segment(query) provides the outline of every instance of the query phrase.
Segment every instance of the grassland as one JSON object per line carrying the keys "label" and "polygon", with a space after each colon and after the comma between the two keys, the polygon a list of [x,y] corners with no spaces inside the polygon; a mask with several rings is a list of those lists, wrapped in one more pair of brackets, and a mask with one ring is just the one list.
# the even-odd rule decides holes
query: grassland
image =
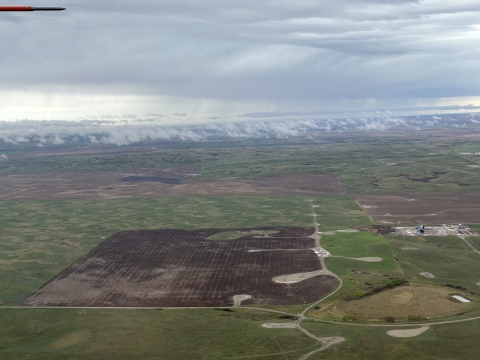
{"label": "grassland", "polygon": [[[424,237],[412,237],[397,235],[388,235],[387,237],[393,249],[398,262],[405,274],[412,282],[419,283],[443,286],[449,284],[462,287],[465,293],[477,298],[480,293],[480,287],[475,284],[480,281],[480,255],[474,252],[462,239],[453,236],[443,237],[436,237],[432,236]],[[429,272],[436,276],[432,279],[428,279],[419,275],[420,272]],[[473,242],[479,241],[474,237],[468,239]],[[419,250],[405,250],[414,248]]]}
{"label": "grassland", "polygon": [[[325,259],[325,263],[328,269],[342,278],[344,282],[343,289],[331,299],[334,300],[354,291],[365,290],[373,286],[377,286],[381,284],[387,279],[391,277],[403,277],[403,272],[396,265],[391,252],[390,246],[381,235],[374,235],[367,232],[360,232],[358,233],[337,233],[334,235],[322,236],[321,242],[322,246],[326,249],[334,256],[345,256],[343,257],[330,257]],[[346,257],[380,257],[384,261],[374,263],[355,260]]]}
{"label": "grassland", "polygon": [[[282,322],[287,321],[265,313],[237,310],[230,312],[215,310],[166,310],[160,311],[140,310],[56,309],[49,310],[31,309],[3,309],[2,314],[2,326],[0,330],[0,357],[7,360],[24,358],[47,359],[204,359],[297,359],[303,354],[315,349],[316,343],[298,331],[285,329],[263,329],[260,324],[270,321]],[[418,337],[402,339],[389,337],[386,332],[394,328],[357,327],[307,322],[303,322],[302,327],[319,337],[328,336],[342,336],[347,340],[309,359],[472,359],[477,359],[477,339],[480,334],[480,320],[464,323],[433,326],[426,332]]]}
{"label": "grassland", "polygon": [[285,322],[277,316],[258,311],[238,310],[227,311],[217,310],[123,310],[76,309],[1,309],[2,326],[0,328],[0,356],[1,360],[26,358],[43,359],[219,359],[233,358],[237,359],[257,357],[264,359],[297,359],[303,354],[314,349],[317,342],[294,329],[288,329],[272,331],[261,327],[262,323],[270,321]]}
{"label": "grassland", "polygon": [[343,326],[306,322],[301,323],[303,327],[317,336],[343,336],[347,341],[309,358],[309,360],[332,359],[373,360],[396,359],[437,359],[441,360],[460,359],[474,360],[478,358],[478,345],[477,340],[480,335],[480,320],[454,324],[433,326],[420,336],[409,338],[394,338],[387,335],[387,331],[393,329],[386,327],[360,327]]}
{"label": "grassland", "polygon": [[240,141],[232,148],[205,148],[205,144],[199,145],[191,144],[192,148],[174,149],[152,149],[140,152],[114,154],[110,153],[90,155],[86,154],[75,154],[35,157],[13,157],[8,161],[0,162],[0,174],[26,173],[56,171],[98,170],[168,168],[178,166],[204,166],[201,178],[245,177],[285,173],[338,172],[351,192],[358,194],[367,193],[439,191],[480,191],[480,168],[472,167],[480,163],[479,156],[460,154],[467,149],[478,147],[476,142],[458,144],[454,142],[447,143],[418,141],[382,141],[378,139],[364,139],[363,141],[333,142],[326,143],[320,139],[315,146],[311,141],[304,145],[293,144],[282,146],[275,145],[245,147]]}
{"label": "grassland", "polygon": [[[325,312],[325,309],[334,306],[338,301],[342,302],[345,295],[360,291],[367,291],[373,287],[381,285],[390,278],[402,278],[404,275],[402,269],[397,266],[393,258],[391,247],[382,235],[378,235],[361,231],[363,232],[347,233],[338,232],[333,235],[322,235],[321,242],[322,246],[331,253],[333,257],[329,257],[325,259],[325,263],[328,269],[341,277],[343,281],[343,288],[326,302],[321,304],[319,308],[311,310],[308,315],[315,317],[329,318],[332,320],[340,321],[346,313],[336,312],[335,314]],[[384,260],[381,262],[364,262],[352,259],[354,257],[379,257]]]}
{"label": "grassland", "polygon": [[383,236],[364,231],[359,232],[338,232],[333,235],[324,235],[321,240],[322,246],[329,250],[333,256],[354,257],[361,257],[374,256],[383,258],[382,267],[395,268],[390,247]]}
{"label": "grassland", "polygon": [[[309,311],[310,316],[339,321],[353,319],[360,322],[372,320],[381,321],[386,317],[392,317],[400,321],[407,321],[408,315],[413,315],[429,319],[446,317],[461,318],[476,316],[480,313],[479,299],[480,289],[478,285],[480,272],[479,255],[473,251],[459,238],[454,236],[444,237],[416,237],[397,235],[380,236],[364,232],[358,233],[340,233],[322,237],[322,245],[334,255],[353,257],[370,256],[382,257],[384,261],[377,263],[365,263],[345,258],[327,258],[325,262],[328,268],[344,280],[344,285],[340,292],[316,309]],[[349,300],[349,298],[370,292],[374,288],[380,286],[390,278],[403,278],[408,279],[410,286],[403,286],[377,294],[364,297],[359,300]],[[454,304],[450,296],[453,292],[472,300],[470,305]],[[436,276],[431,279],[420,276],[420,272],[430,272]],[[473,236],[472,242],[479,241]]]}

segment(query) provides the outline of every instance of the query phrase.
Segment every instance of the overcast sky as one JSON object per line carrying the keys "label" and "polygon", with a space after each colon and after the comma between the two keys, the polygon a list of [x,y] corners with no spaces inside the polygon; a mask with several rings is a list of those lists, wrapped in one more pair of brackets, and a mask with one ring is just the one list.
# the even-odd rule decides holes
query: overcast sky
{"label": "overcast sky", "polygon": [[[314,111],[382,109],[427,105],[480,104],[480,0],[428,0],[422,1],[388,0],[201,0],[71,0],[30,0],[29,6],[65,6],[68,10],[61,12],[0,13],[0,120],[22,119],[74,119],[107,114],[188,114],[189,122],[211,116],[222,116],[261,111]],[[25,4],[29,1],[8,0],[8,5]]]}

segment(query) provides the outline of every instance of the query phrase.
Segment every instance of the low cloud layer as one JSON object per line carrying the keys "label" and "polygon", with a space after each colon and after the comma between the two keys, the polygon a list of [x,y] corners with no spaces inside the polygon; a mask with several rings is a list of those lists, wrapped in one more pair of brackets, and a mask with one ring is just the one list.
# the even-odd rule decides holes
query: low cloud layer
{"label": "low cloud layer", "polygon": [[122,124],[117,122],[101,121],[40,121],[26,120],[14,122],[0,122],[0,142],[15,144],[28,144],[42,147],[46,145],[60,145],[68,143],[98,143],[122,146],[141,142],[166,141],[170,140],[183,141],[205,141],[219,139],[251,139],[278,138],[282,139],[298,136],[312,136],[324,133],[354,131],[362,132],[377,131],[386,131],[396,129],[409,129],[413,130],[439,128],[475,128],[480,129],[480,114],[471,114],[377,117],[335,119],[316,119],[265,121],[257,121],[181,126],[162,126],[151,121],[135,124]]}

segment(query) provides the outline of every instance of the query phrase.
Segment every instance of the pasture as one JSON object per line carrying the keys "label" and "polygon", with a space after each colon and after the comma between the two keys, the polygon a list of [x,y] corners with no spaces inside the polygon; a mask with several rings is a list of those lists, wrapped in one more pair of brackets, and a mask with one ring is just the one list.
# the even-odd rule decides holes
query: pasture
{"label": "pasture", "polygon": [[[309,315],[320,318],[326,318],[338,321],[345,319],[353,319],[358,322],[381,321],[388,317],[392,317],[399,321],[409,321],[409,315],[427,319],[451,317],[456,318],[472,317],[480,313],[479,295],[480,288],[477,284],[480,280],[479,254],[475,253],[463,240],[456,236],[438,237],[416,237],[392,234],[380,236],[362,232],[358,233],[338,233],[334,235],[322,237],[322,245],[334,255],[339,254],[350,257],[357,253],[361,256],[376,256],[383,257],[384,261],[379,263],[366,263],[346,258],[327,258],[325,262],[327,268],[341,277],[345,284],[340,292],[316,309],[310,311]],[[359,297],[392,278],[406,278],[410,284],[353,300],[347,297]],[[473,301],[467,305],[458,303],[451,299],[451,294],[459,294]],[[434,274],[435,278],[426,278],[420,275],[421,271]],[[468,240],[478,241],[478,237],[472,237]]]}
{"label": "pasture", "polygon": [[262,327],[261,323],[274,321],[285,322],[278,315],[242,309],[227,311],[212,309],[189,310],[160,310],[60,309],[0,309],[2,324],[0,328],[0,359],[7,360],[26,358],[62,360],[67,358],[76,360],[125,359],[217,359],[236,358],[243,359],[257,356],[262,359],[297,359],[302,355],[318,347],[317,342],[295,329],[282,329],[273,331]]}
{"label": "pasture", "polygon": [[[478,349],[477,338],[480,334],[480,320],[461,323],[431,326],[428,330],[419,336],[408,338],[393,338],[386,333],[395,328],[383,327],[360,327],[335,325],[309,322],[301,323],[303,327],[317,336],[341,336],[345,338],[345,342],[312,356],[308,360],[333,359],[372,360],[395,359],[463,359],[474,360],[478,358]],[[406,327],[409,328],[418,328],[418,326]]]}

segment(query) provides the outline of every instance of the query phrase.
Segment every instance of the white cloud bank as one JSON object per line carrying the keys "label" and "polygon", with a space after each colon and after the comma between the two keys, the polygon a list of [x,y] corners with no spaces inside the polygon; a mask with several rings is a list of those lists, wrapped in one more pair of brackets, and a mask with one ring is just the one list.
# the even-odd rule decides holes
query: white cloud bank
{"label": "white cloud bank", "polygon": [[406,129],[415,130],[427,128],[480,128],[480,114],[471,114],[410,116],[350,118],[342,119],[315,119],[268,121],[252,121],[240,123],[226,123],[179,126],[166,126],[147,120],[137,120],[131,123],[123,122],[90,120],[72,122],[68,121],[49,121],[27,120],[12,122],[0,122],[0,142],[16,144],[26,143],[41,146],[48,144],[53,145],[59,145],[67,143],[96,143],[109,144],[121,146],[135,143],[165,140],[196,141],[206,141],[216,139],[239,139],[286,138],[298,136],[311,136],[323,133],[353,131],[361,132],[378,131],[383,131],[395,129]]}

